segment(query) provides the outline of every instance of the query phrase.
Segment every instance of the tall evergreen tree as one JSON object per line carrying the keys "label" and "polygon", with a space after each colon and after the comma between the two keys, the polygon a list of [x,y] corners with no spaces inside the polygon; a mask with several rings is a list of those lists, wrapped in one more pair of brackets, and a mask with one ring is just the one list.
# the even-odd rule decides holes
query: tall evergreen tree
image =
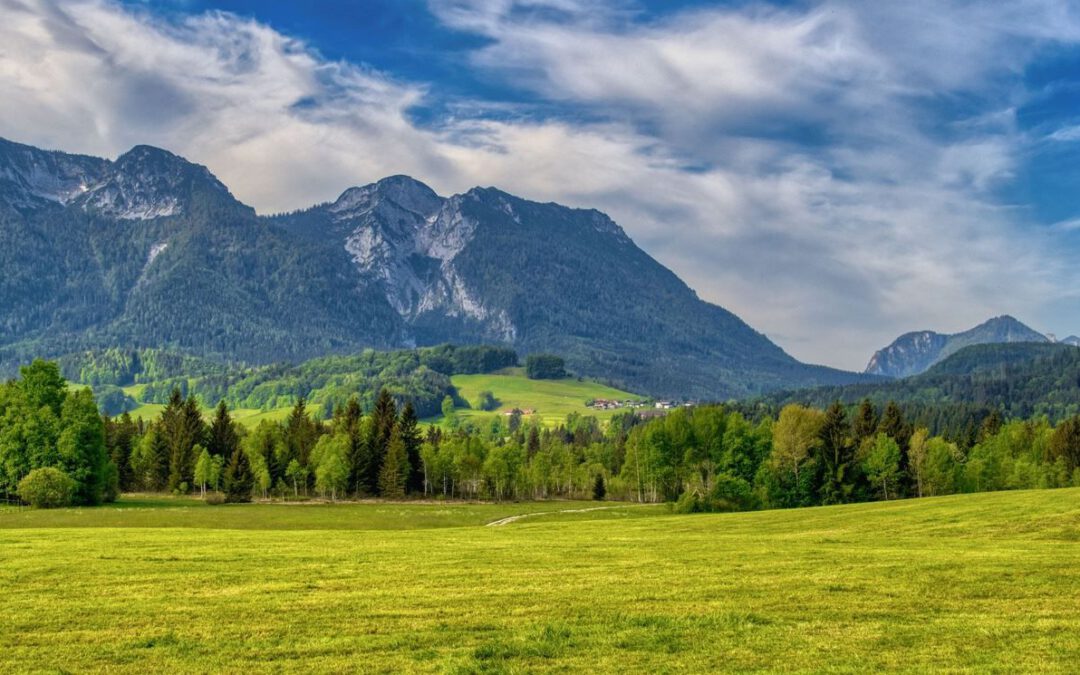
{"label": "tall evergreen tree", "polygon": [[407,483],[410,472],[410,467],[405,444],[399,429],[395,427],[392,432],[385,457],[379,475],[379,491],[382,498],[399,499],[404,498]]}
{"label": "tall evergreen tree", "polygon": [[900,450],[900,479],[897,489],[900,495],[909,494],[912,482],[909,456],[910,440],[914,431],[911,424],[906,420],[903,410],[895,401],[889,401],[884,411],[878,431],[884,434],[896,442]]}
{"label": "tall evergreen tree", "polygon": [[242,448],[237,447],[233,453],[223,479],[222,486],[226,501],[231,503],[250,502],[254,481],[254,477],[248,457]]}
{"label": "tall evergreen tree", "polygon": [[371,460],[368,469],[369,478],[368,483],[372,485],[378,485],[381,468],[388,450],[389,441],[397,424],[397,412],[394,400],[390,393],[385,389],[381,389],[379,393],[371,415],[372,425],[370,439]]}
{"label": "tall evergreen tree", "polygon": [[118,486],[121,492],[129,492],[136,488],[131,462],[139,430],[129,413],[125,412],[116,420],[106,419],[105,423],[107,452],[117,470]]}
{"label": "tall evergreen tree", "polygon": [[179,388],[174,388],[170,400],[162,414],[160,431],[169,449],[169,470],[167,486],[168,491],[178,491],[186,486],[190,490],[194,485],[195,445],[204,444],[205,426],[198,403],[194,397],[183,399]]}
{"label": "tall evergreen tree", "polygon": [[854,457],[853,440],[844,408],[839,402],[835,402],[827,410],[819,434],[821,442],[816,449],[822,474],[818,487],[819,498],[822,504],[834,504],[849,501],[853,488],[851,467]]}
{"label": "tall evergreen tree", "polygon": [[221,400],[218,404],[207,437],[206,450],[213,456],[220,457],[224,461],[230,460],[235,449],[239,447],[240,440],[235,424],[232,419],[225,401]]}
{"label": "tall evergreen tree", "polygon": [[319,434],[318,425],[307,412],[307,399],[303,396],[299,396],[286,421],[285,428],[285,440],[287,448],[287,455],[282,458],[283,468],[287,466],[290,460],[295,459],[302,465],[307,466],[310,462],[310,454],[318,439]]}
{"label": "tall evergreen tree", "polygon": [[876,410],[872,402],[868,399],[863,399],[853,421],[853,435],[856,446],[861,446],[864,441],[875,436],[877,432],[879,422]]}
{"label": "tall evergreen tree", "polygon": [[418,425],[419,423],[413,404],[410,400],[405,405],[401,415],[398,427],[400,435],[405,447],[410,470],[406,486],[406,493],[422,492],[424,485],[423,469],[420,455],[422,440]]}

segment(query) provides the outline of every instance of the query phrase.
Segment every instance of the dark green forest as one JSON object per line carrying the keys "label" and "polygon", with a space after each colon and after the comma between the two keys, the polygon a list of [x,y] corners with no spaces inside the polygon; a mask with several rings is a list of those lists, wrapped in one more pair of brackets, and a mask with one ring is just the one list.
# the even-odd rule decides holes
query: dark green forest
{"label": "dark green forest", "polygon": [[289,417],[281,423],[265,421],[250,431],[235,424],[223,400],[207,422],[196,399],[174,388],[159,419],[147,423],[125,415],[101,418],[88,391],[68,389],[57,364],[37,360],[0,389],[0,492],[40,505],[101,503],[123,491],[198,492],[210,499],[226,501],[355,497],[477,499],[609,498],[647,502],[670,501],[681,511],[739,510],[804,506],[978,491],[1080,485],[1080,415],[1052,425],[1044,418],[1006,420],[995,411],[983,419],[972,439],[938,436],[908,417],[895,402],[879,407],[866,399],[852,411],[837,402],[822,410],[789,403],[774,416],[758,408],[756,417],[729,406],[709,405],[677,409],[662,417],[646,419],[630,411],[603,425],[592,417],[573,414],[557,427],[544,427],[515,416],[494,416],[482,422],[421,428],[412,402],[400,404],[383,388],[368,408],[355,396],[335,408],[326,422],[309,415],[305,398],[298,398]]}
{"label": "dark green forest", "polygon": [[982,411],[996,410],[1010,418],[1029,418],[1045,415],[1054,422],[1080,413],[1080,348],[1065,344],[1037,343],[980,344],[964,348],[920,375],[887,382],[809,389],[772,395],[762,400],[773,407],[793,402],[821,407],[837,400],[851,406],[866,398],[879,405],[892,401],[901,403],[916,415],[924,418],[932,429],[945,429],[957,423],[946,418],[958,418]]}

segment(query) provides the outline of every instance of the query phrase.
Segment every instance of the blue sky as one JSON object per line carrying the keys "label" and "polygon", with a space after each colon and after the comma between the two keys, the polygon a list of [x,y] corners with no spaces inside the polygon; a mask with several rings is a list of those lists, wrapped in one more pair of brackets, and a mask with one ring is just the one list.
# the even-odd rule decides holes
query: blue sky
{"label": "blue sky", "polygon": [[161,145],[210,167],[242,199],[262,212],[299,208],[392,173],[409,173],[445,194],[491,184],[528,198],[605,209],[646,249],[705,297],[736,312],[799,358],[858,370],[876,348],[909,329],[961,330],[995,314],[1010,313],[1043,332],[1080,333],[1080,288],[1074,263],[1080,242],[1080,6],[1063,0],[854,2],[725,2],[630,0],[375,0],[284,3],[249,0],[0,0],[0,136],[47,147],[112,156],[139,142]]}

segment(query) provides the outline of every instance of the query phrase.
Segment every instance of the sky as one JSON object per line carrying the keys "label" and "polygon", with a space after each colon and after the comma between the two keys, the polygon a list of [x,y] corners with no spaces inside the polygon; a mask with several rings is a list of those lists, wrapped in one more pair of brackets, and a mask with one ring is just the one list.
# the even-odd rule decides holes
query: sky
{"label": "sky", "polygon": [[404,172],[446,195],[492,185],[525,198],[604,210],[645,250],[684,279],[704,299],[728,308],[801,360],[861,371],[873,352],[909,330],[959,331],[999,314],[1011,314],[1043,332],[1080,335],[1080,4],[1072,0],[706,2],[690,0],[311,0],[301,3],[248,0],[0,0],[0,136],[46,148],[114,157],[140,142],[164,147],[210,168],[241,200],[266,214],[332,200],[346,188]]}

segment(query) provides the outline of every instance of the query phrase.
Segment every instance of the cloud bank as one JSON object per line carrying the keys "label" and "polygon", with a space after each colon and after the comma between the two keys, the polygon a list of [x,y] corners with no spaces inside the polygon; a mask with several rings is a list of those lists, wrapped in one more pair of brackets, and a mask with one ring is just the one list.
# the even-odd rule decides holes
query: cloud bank
{"label": "cloud bank", "polygon": [[[1021,72],[1043,52],[1080,43],[1080,17],[1067,3],[1030,0],[1008,3],[941,2],[863,3],[835,1],[788,9],[752,4],[645,17],[633,3],[592,0],[435,0],[429,7],[449,29],[485,36],[487,45],[469,53],[466,67],[545,102],[545,108],[491,100],[441,101],[443,114],[420,123],[412,112],[440,100],[439,82],[405,82],[362,65],[327,60],[311,46],[253,20],[223,13],[165,16],[100,0],[0,0],[0,136],[47,147],[113,156],[140,142],[161,145],[208,166],[243,200],[265,213],[302,207],[336,197],[344,188],[396,173],[415,175],[444,194],[492,184],[525,197],[599,208],[611,214],[645,249],[681,275],[702,297],[731,309],[801,359],[860,369],[874,349],[912,328],[959,329],[1007,311],[1043,330],[1078,332],[1070,249],[1060,244],[1073,228],[1035,228],[1026,210],[997,198],[1037,139],[1019,128],[1015,112],[1029,96]],[[1059,129],[1052,141],[1073,142],[1073,129]]]}

